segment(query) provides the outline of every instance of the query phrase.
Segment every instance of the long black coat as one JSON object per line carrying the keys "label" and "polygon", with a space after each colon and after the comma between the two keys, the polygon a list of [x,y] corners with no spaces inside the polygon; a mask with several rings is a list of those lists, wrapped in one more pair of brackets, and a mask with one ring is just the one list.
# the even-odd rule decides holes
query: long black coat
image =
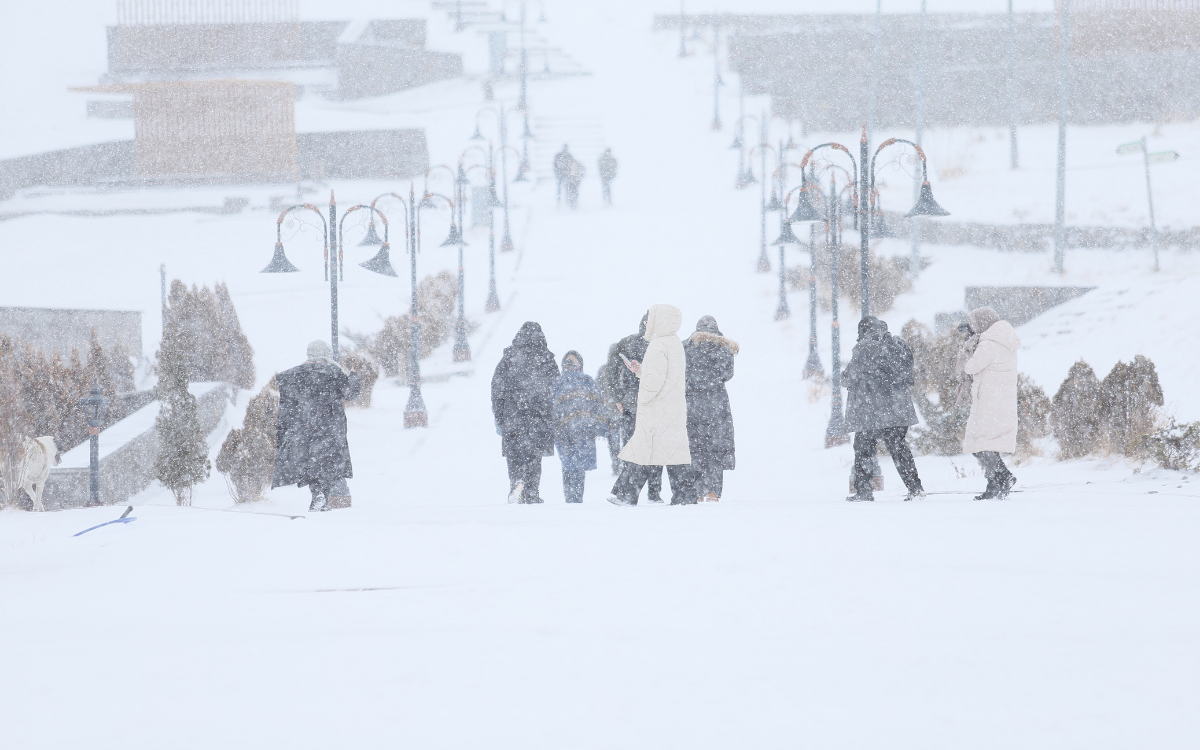
{"label": "long black coat", "polygon": [[354,373],[347,374],[331,362],[320,361],[301,364],[276,376],[280,397],[277,425],[277,446],[272,487],[294,484],[303,485],[353,477],[347,438],[347,429],[343,401],[358,398],[360,386],[358,375]]}
{"label": "long black coat", "polygon": [[559,374],[559,368],[554,356],[548,349],[544,335],[538,323],[528,322],[521,327],[510,347],[506,348],[492,378],[492,410],[502,437],[502,456],[514,458],[524,458],[553,455],[554,433],[552,387]]}
{"label": "long black coat", "polygon": [[729,399],[725,383],[734,376],[734,359],[739,346],[733,341],[718,334],[705,331],[697,331],[684,342],[687,410],[687,428],[690,452],[694,462],[699,458],[714,461],[723,469],[735,469],[735,448],[734,429]]}
{"label": "long black coat", "polygon": [[624,363],[620,355],[624,354],[630,360],[642,361],[649,343],[644,337],[646,328],[647,316],[643,316],[638,334],[626,336],[614,345],[610,351],[609,357],[603,369],[604,375],[600,384],[605,393],[622,406],[624,415],[636,416],[640,380]]}
{"label": "long black coat", "polygon": [[848,391],[845,421],[847,430],[854,432],[915,425],[918,421],[911,394],[911,388],[914,382],[912,351],[903,339],[888,332],[886,323],[869,315],[860,322],[858,343],[854,347],[851,360],[844,371],[842,384]]}

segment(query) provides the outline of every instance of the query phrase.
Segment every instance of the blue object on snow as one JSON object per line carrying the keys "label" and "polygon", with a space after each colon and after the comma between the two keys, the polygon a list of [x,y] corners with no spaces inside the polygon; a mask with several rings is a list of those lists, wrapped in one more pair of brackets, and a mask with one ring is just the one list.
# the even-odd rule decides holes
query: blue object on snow
{"label": "blue object on snow", "polygon": [[136,520],[136,517],[128,517],[133,508],[129,506],[121,517],[89,528],[75,534],[72,536],[77,537],[88,532],[102,527],[107,525],[119,523],[126,524]]}

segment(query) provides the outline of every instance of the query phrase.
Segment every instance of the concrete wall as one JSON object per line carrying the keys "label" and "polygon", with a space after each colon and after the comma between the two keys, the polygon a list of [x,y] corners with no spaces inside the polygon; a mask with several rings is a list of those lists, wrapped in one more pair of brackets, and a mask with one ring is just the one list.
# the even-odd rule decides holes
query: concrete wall
{"label": "concrete wall", "polygon": [[15,158],[0,161],[0,201],[9,198],[19,189],[35,186],[70,186],[95,185],[112,181],[132,178],[134,174],[134,142],[130,140],[103,143]]}
{"label": "concrete wall", "polygon": [[301,134],[297,136],[300,176],[304,179],[320,180],[334,178],[348,179],[409,178],[423,174],[428,169],[429,160],[424,130],[420,129],[402,130],[353,131]]}
{"label": "concrete wall", "polygon": [[463,63],[461,55],[417,49],[394,44],[357,42],[338,45],[336,62],[338,77],[338,96],[346,100],[387,94],[442,80],[463,76]]}
{"label": "concrete wall", "polygon": [[110,76],[143,73],[168,73],[303,66],[328,66],[335,57],[338,38],[347,25],[346,21],[307,21],[303,22],[207,24],[165,24],[116,26],[108,27],[108,68]]}
{"label": "concrete wall", "polygon": [[110,351],[119,343],[129,355],[139,357],[143,354],[141,312],[134,311],[81,310],[12,307],[2,307],[0,311],[0,333],[18,336],[49,354],[53,350],[66,357],[74,347],[86,359],[91,334],[94,329],[99,341],[106,351]]}

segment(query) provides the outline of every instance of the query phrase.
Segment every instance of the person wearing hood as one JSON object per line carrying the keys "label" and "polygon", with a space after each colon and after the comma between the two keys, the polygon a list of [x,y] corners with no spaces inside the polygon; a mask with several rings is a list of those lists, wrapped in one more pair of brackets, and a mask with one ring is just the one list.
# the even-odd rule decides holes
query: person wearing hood
{"label": "person wearing hood", "polygon": [[491,386],[492,409],[502,440],[502,455],[507,459],[510,482],[509,503],[542,503],[539,493],[542,457],[554,455],[554,428],[551,390],[560,373],[555,357],[548,349],[545,337],[539,324],[535,322],[525,322],[495,368]]}
{"label": "person wearing hood", "polygon": [[[625,465],[619,460],[619,452],[634,434],[638,409],[639,378],[625,363],[626,359],[633,363],[640,363],[644,358],[649,342],[646,336],[647,321],[649,316],[648,311],[640,321],[638,333],[624,337],[610,349],[609,357],[604,367],[604,376],[600,378],[600,386],[616,404],[617,413],[613,428],[618,455],[617,474]],[[660,505],[663,479],[661,469],[649,470],[648,489],[648,503]]]}
{"label": "person wearing hood", "polygon": [[880,439],[884,442],[908,491],[907,500],[919,499],[924,493],[912,453],[905,439],[908,427],[919,423],[911,395],[914,380],[912,351],[903,339],[888,332],[887,323],[873,316],[864,316],[858,324],[858,338],[849,363],[842,374],[842,382],[848,393],[845,419],[846,429],[854,432],[854,495],[845,498],[850,501],[873,501],[870,463]]}
{"label": "person wearing hood", "polygon": [[986,490],[976,500],[1003,499],[1016,483],[1016,478],[1005,465],[999,454],[1015,452],[1018,426],[1017,405],[1018,352],[1021,343],[1010,323],[1004,320],[990,307],[984,306],[969,312],[968,319],[972,335],[965,343],[956,363],[959,373],[970,377],[971,406],[962,449],[974,455],[984,469],[987,480]]}
{"label": "person wearing hood", "polygon": [[562,466],[564,493],[567,503],[582,503],[586,471],[597,469],[596,438],[609,432],[610,414],[603,395],[594,380],[583,372],[583,359],[576,351],[569,351],[562,360],[562,373],[554,383],[552,390],[555,445]]}
{"label": "person wearing hood", "polygon": [[692,474],[700,502],[714,502],[719,500],[723,490],[723,471],[735,469],[734,427],[726,384],[734,375],[734,358],[739,349],[737,343],[724,337],[713,317],[704,315],[697,324],[696,331],[684,342],[687,415],[687,428],[692,466]]}
{"label": "person wearing hood", "polygon": [[628,367],[639,379],[636,422],[633,435],[618,456],[626,462],[608,500],[617,505],[635,506],[642,486],[658,467],[666,466],[671,482],[672,504],[692,504],[696,502],[691,485],[691,459],[688,442],[685,361],[683,346],[677,334],[682,322],[682,312],[672,305],[654,305],[648,310],[645,337],[648,343],[644,356],[640,363],[631,362]]}
{"label": "person wearing hood", "polygon": [[358,398],[361,380],[356,372],[348,371],[333,359],[330,346],[322,340],[315,340],[307,346],[307,362],[276,375],[280,399],[276,427],[276,450],[272,487],[294,484],[309,487],[311,495],[310,511],[330,511],[330,501],[336,484],[354,475],[347,440],[347,425],[343,402]]}

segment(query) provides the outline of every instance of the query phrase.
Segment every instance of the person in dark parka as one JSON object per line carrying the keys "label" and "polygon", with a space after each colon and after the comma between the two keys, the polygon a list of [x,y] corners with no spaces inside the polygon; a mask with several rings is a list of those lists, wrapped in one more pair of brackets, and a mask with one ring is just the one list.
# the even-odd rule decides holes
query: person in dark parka
{"label": "person in dark parka", "polygon": [[619,358],[616,354],[618,344],[614,344],[610,347],[605,364],[600,367],[596,374],[595,381],[603,394],[610,417],[610,424],[605,436],[609,451],[611,472],[615,476],[619,473],[621,466],[618,454],[623,445],[621,438],[621,424],[619,420],[620,415],[617,408],[617,403],[613,393],[610,389],[610,372],[611,362],[615,357],[619,363]]}
{"label": "person in dark parka", "polygon": [[329,511],[328,501],[337,482],[353,476],[347,438],[347,426],[343,402],[357,398],[360,390],[359,376],[355,372],[346,370],[333,359],[329,344],[317,339],[307,347],[307,362],[276,375],[280,398],[276,429],[277,443],[272,488],[287,485],[309,486],[312,497],[309,511]]}
{"label": "person in dark parka", "polygon": [[[618,412],[614,426],[614,432],[617,436],[617,453],[629,441],[635,430],[640,379],[624,363],[620,355],[622,354],[631,361],[642,362],[649,343],[644,337],[648,318],[648,311],[641,319],[638,333],[624,337],[610,348],[609,357],[604,367],[605,373],[600,386],[615,400]],[[661,494],[663,481],[663,469],[648,468],[650,475],[648,482],[648,502],[652,504],[662,504]],[[624,463],[617,458],[616,474],[624,468]]]}
{"label": "person in dark parka", "polygon": [[734,358],[739,349],[737,343],[723,336],[712,316],[704,316],[698,323],[695,331],[683,344],[686,360],[687,429],[691,453],[693,478],[700,501],[718,502],[723,490],[723,471],[735,469],[734,427],[726,383],[734,376]]}
{"label": "person in dark parka", "polygon": [[552,391],[556,449],[561,463],[565,498],[567,503],[582,503],[586,471],[597,469],[596,438],[609,432],[610,414],[603,395],[594,380],[583,372],[583,359],[576,351],[569,351],[562,360],[562,375],[555,381]]}
{"label": "person in dark parka", "polygon": [[492,409],[502,440],[502,455],[507,459],[510,482],[509,503],[542,503],[539,493],[542,457],[554,455],[554,428],[551,390],[560,372],[554,356],[548,349],[545,337],[539,324],[535,322],[525,322],[517,333],[511,346],[506,348],[492,378]]}
{"label": "person in dark parka", "polygon": [[872,501],[870,459],[875,455],[877,440],[884,442],[908,491],[907,501],[924,494],[911,451],[905,440],[908,427],[919,423],[910,391],[914,382],[912,353],[904,339],[889,333],[885,322],[873,316],[866,316],[858,323],[858,338],[850,362],[843,372],[843,385],[848,391],[845,423],[847,430],[854,432],[854,480],[855,494],[846,499],[853,501]]}

